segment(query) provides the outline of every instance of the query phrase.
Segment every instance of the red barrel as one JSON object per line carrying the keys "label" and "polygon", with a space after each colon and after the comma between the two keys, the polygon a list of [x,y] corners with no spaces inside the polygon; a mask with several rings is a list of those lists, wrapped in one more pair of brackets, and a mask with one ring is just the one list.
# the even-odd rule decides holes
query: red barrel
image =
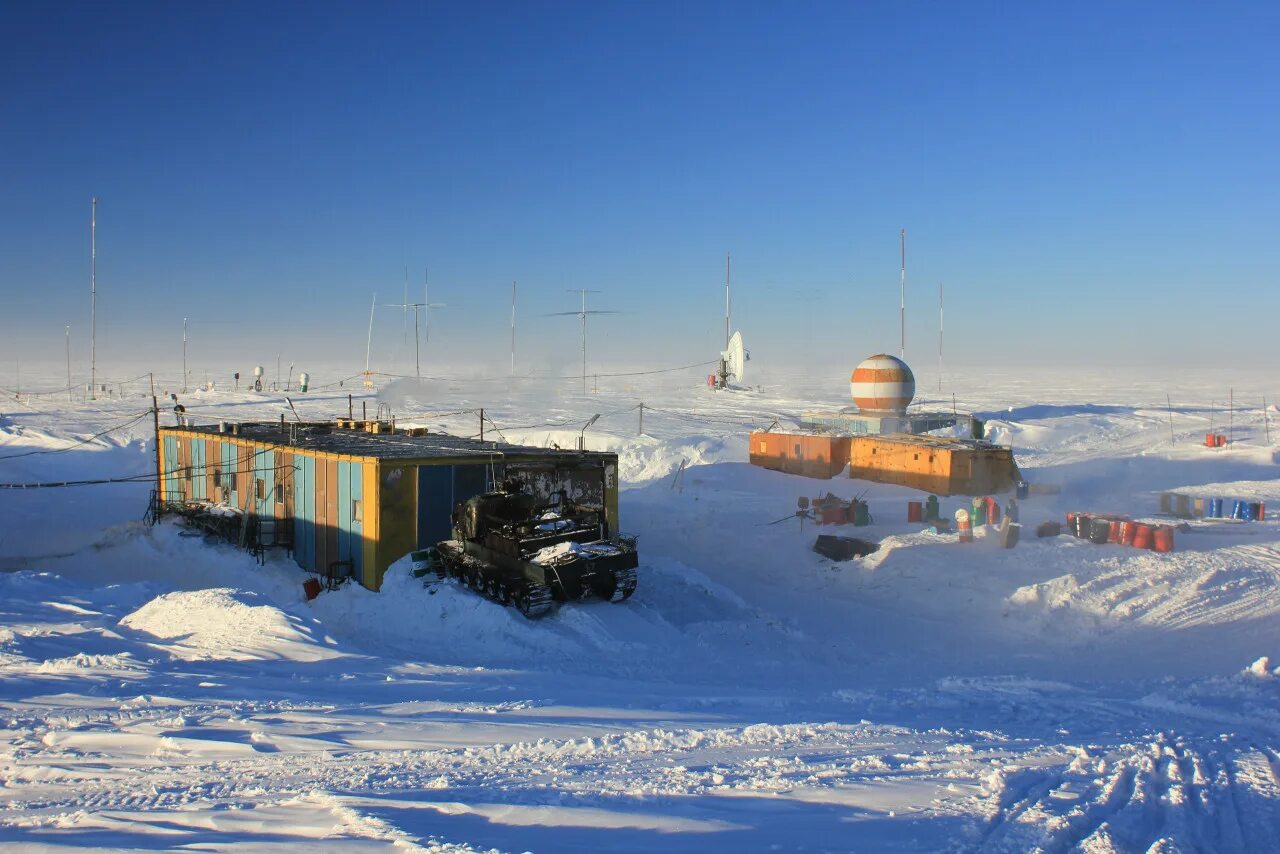
{"label": "red barrel", "polygon": [[1120,524],[1120,542],[1125,545],[1133,545],[1136,526],[1135,523],[1128,521],[1122,521]]}
{"label": "red barrel", "polygon": [[1265,519],[1265,502],[1257,502],[1254,515],[1255,521],[1261,521]]}
{"label": "red barrel", "polygon": [[1151,548],[1152,542],[1152,527],[1144,524],[1135,524],[1132,545],[1136,548],[1143,549],[1147,549]]}
{"label": "red barrel", "polygon": [[1216,437],[1216,447],[1224,447],[1227,443],[1227,436],[1219,433]]}
{"label": "red barrel", "polygon": [[1155,551],[1160,552],[1172,552],[1174,549],[1174,529],[1170,526],[1162,526],[1154,527],[1153,538],[1153,546]]}
{"label": "red barrel", "polygon": [[1121,521],[1111,521],[1110,523],[1108,537],[1108,543],[1117,544],[1122,542],[1121,535]]}
{"label": "red barrel", "polygon": [[923,518],[923,506],[921,501],[908,501],[907,506],[907,522],[921,522]]}
{"label": "red barrel", "polygon": [[1204,443],[1206,447],[1217,447],[1217,438],[1216,434],[1210,433],[1205,434],[1205,443]]}

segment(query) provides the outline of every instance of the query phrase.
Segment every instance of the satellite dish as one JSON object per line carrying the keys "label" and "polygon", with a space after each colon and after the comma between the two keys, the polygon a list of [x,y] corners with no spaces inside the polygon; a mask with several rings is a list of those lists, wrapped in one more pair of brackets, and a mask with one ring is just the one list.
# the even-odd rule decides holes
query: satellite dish
{"label": "satellite dish", "polygon": [[736,330],[731,337],[727,349],[721,352],[721,369],[722,387],[728,386],[730,378],[739,383],[744,382],[745,364],[749,359],[749,355],[745,349],[741,332]]}

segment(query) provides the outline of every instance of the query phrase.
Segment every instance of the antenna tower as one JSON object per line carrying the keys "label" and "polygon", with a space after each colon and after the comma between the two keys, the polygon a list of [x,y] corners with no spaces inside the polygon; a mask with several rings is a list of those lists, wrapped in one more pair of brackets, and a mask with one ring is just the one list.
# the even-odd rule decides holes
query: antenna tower
{"label": "antenna tower", "polygon": [[91,201],[92,212],[91,217],[91,376],[90,395],[91,399],[96,399],[96,208],[98,200],[95,195]]}
{"label": "antenna tower", "polygon": [[905,361],[905,228],[900,230],[900,252],[901,262],[900,285],[900,358]]}

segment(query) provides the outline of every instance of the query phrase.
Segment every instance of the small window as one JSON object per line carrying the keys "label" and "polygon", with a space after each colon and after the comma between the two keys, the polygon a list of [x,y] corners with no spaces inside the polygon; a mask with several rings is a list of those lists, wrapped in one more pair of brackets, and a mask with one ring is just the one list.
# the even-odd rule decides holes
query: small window
{"label": "small window", "polygon": [[216,489],[222,486],[222,473],[220,468],[215,468],[213,471],[213,485]]}
{"label": "small window", "polygon": [[919,459],[919,455],[918,453],[914,453],[913,456],[913,460],[917,460]]}
{"label": "small window", "polygon": [[796,458],[800,458],[803,456],[802,451],[801,444],[797,442],[794,446],[794,455]]}
{"label": "small window", "polygon": [[187,481],[191,481],[193,477],[193,473],[192,468],[188,466],[183,469],[183,476]]}
{"label": "small window", "polygon": [[285,490],[278,487],[274,490],[275,498],[275,503],[282,506],[285,502]]}
{"label": "small window", "polygon": [[260,501],[265,499],[266,493],[265,480],[261,478],[255,479],[256,498]]}
{"label": "small window", "polygon": [[758,449],[759,453],[767,453],[767,445],[765,441],[760,441]]}
{"label": "small window", "polygon": [[362,502],[359,500],[352,500],[352,519],[354,522],[358,522],[362,521]]}
{"label": "small window", "polygon": [[874,455],[877,453],[877,449],[876,448],[872,448],[871,450],[871,454]]}

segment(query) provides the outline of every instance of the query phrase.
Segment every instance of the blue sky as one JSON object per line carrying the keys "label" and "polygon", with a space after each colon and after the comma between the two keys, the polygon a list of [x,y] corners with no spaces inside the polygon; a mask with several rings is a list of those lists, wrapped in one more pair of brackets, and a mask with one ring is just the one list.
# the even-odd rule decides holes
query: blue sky
{"label": "blue sky", "polygon": [[[1274,356],[1280,210],[1280,7],[1273,3],[515,3],[5,4],[0,28],[0,360],[60,360],[63,324],[72,324],[78,360],[87,352],[89,197],[99,195],[99,361],[170,362],[181,355],[181,318],[190,316],[193,361],[212,368],[274,360],[362,365],[369,296],[398,301],[407,264],[416,293],[430,264],[433,300],[450,304],[436,319],[427,361],[506,366],[511,279],[521,282],[521,363],[554,368],[577,365],[576,321],[536,316],[575,307],[567,288],[600,288],[594,305],[627,313],[597,320],[591,354],[603,364],[678,364],[712,357],[721,342],[724,252],[734,253],[735,312],[758,363],[835,365],[844,373],[864,354],[897,347],[898,229],[908,229],[908,359],[931,367],[936,357],[937,283],[946,282],[948,361],[1203,363]],[[406,365],[401,318],[389,309],[378,317],[378,362]]]}

